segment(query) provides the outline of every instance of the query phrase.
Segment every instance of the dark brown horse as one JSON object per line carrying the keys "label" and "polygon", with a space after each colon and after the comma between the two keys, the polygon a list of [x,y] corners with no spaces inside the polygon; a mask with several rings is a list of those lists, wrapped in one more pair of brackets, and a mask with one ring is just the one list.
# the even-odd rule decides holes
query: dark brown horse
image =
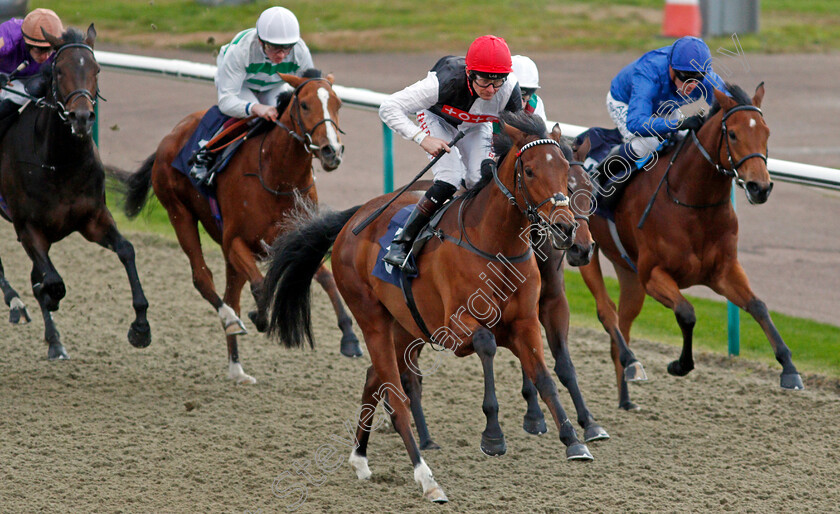
{"label": "dark brown horse", "polygon": [[[592,209],[593,197],[590,183],[583,168],[583,162],[589,151],[589,139],[585,140],[578,149],[570,147],[561,136],[560,128],[556,124],[549,136],[561,145],[561,151],[570,165],[569,186],[571,209],[578,224],[573,243],[567,250],[554,249],[545,232],[535,231],[532,236],[541,282],[539,305],[539,319],[544,328],[551,352],[555,360],[554,370],[563,385],[569,392],[576,409],[580,426],[584,429],[584,442],[610,438],[608,433],[596,423],[587,407],[577,382],[576,372],[569,353],[568,336],[570,317],[569,305],[565,293],[563,261],[565,257],[574,267],[588,264],[595,247],[588,227],[588,219]],[[425,345],[414,344],[410,334],[401,331],[395,334],[398,354],[407,356],[414,365],[401,375],[402,385],[409,399],[421,450],[440,448],[430,437],[422,407],[422,373],[417,373],[419,355]],[[523,422],[523,429],[532,434],[539,435],[547,431],[543,413],[539,406],[537,390],[523,369],[522,394],[527,403],[527,410]],[[498,453],[504,453],[504,442],[502,438],[496,448]]]}
{"label": "dark brown horse", "polygon": [[[497,345],[507,347],[519,358],[553,416],[568,459],[592,459],[588,449],[579,440],[560,403],[559,396],[544,359],[536,306],[541,282],[536,263],[530,256],[530,235],[532,223],[550,231],[556,243],[567,248],[573,238],[574,227],[567,196],[568,164],[555,141],[547,138],[543,121],[523,113],[502,115],[503,127],[513,146],[497,170],[492,165],[480,183],[456,201],[437,227],[455,240],[434,238],[425,246],[419,264],[419,277],[413,280],[413,294],[425,326],[432,327],[435,340],[460,357],[475,352],[481,360],[485,379],[485,393],[482,408],[488,420],[481,445],[494,451],[501,435],[493,374],[493,360]],[[371,275],[380,251],[378,241],[396,211],[417,201],[417,193],[404,195],[356,237],[351,229],[380,206],[388,197],[377,198],[358,208],[321,215],[277,240],[266,281],[274,292],[270,326],[287,346],[298,346],[311,337],[308,294],[310,279],[321,256],[333,246],[332,265],[337,285],[364,334],[373,365],[368,369],[362,400],[363,405],[350,462],[360,479],[370,478],[366,454],[373,410],[386,392],[393,424],[402,438],[414,467],[414,479],[422,486],[425,497],[439,503],[447,500],[421,456],[410,427],[409,401],[399,379],[411,363],[396,351],[394,332],[404,331],[412,338],[424,338],[424,332],[407,307],[402,290]]]}
{"label": "dark brown horse", "polygon": [[[770,132],[760,109],[765,90],[761,84],[752,99],[739,87],[727,84],[732,97],[715,90],[715,102],[696,138],[691,132],[677,155],[662,155],[654,167],[638,174],[628,185],[616,208],[615,222],[619,238],[636,270],[625,261],[610,234],[607,222],[603,217],[593,217],[590,228],[600,250],[613,263],[620,283],[620,297],[618,311],[606,292],[598,258],[580,270],[596,301],[598,317],[610,336],[619,392],[619,407],[629,410],[638,408],[630,399],[620,357],[627,350],[632,322],[641,311],[646,293],[674,312],[683,336],[683,348],[679,359],[668,364],[668,373],[682,377],[693,369],[692,338],[696,318],[693,307],[680,293],[681,289],[695,285],[705,285],[748,312],[762,327],[782,367],[781,386],[788,389],[803,389],[802,381],[791,359],[791,353],[771,320],[767,307],[751,290],[747,277],[737,258],[738,221],[730,199],[733,180],[744,189],[749,203],[760,204],[767,200],[773,186],[766,165],[767,143]],[[655,196],[648,218],[640,223],[648,202]]]}
{"label": "dark brown horse", "polygon": [[[74,232],[79,232],[87,239],[115,252],[124,266],[128,275],[136,317],[128,332],[129,343],[138,348],[150,345],[151,334],[146,315],[148,305],[138,278],[133,247],[118,231],[105,202],[105,174],[91,135],[98,89],[97,76],[100,68],[94,57],[93,48],[96,33],[92,23],[85,34],[70,28],[60,37],[43,34],[55,52],[51,71],[49,91],[43,101],[29,103],[2,140],[2,161],[0,165],[0,193],[8,205],[4,216],[12,222],[20,242],[33,262],[31,277],[33,292],[43,314],[49,359],[68,359],[52,316],[66,292],[65,286],[48,255],[51,245]],[[0,287],[11,310],[11,321],[30,320],[25,307],[5,278],[0,263]]]}
{"label": "dark brown horse", "polygon": [[[150,187],[165,208],[183,250],[189,258],[194,286],[219,314],[227,340],[229,371],[228,378],[240,383],[256,383],[255,379],[244,372],[238,354],[237,336],[248,333],[239,317],[241,290],[248,280],[258,308],[250,316],[259,331],[264,331],[267,323],[264,298],[262,292],[263,276],[256,261],[266,256],[268,247],[281,231],[284,216],[295,208],[301,199],[318,203],[312,166],[313,156],[318,157],[324,170],[331,171],[339,167],[343,152],[337,114],[342,103],[332,88],[333,76],[307,78],[280,74],[295,90],[278,98],[278,111],[283,113],[276,124],[262,134],[245,141],[216,180],[216,194],[223,222],[221,227],[215,220],[208,200],[200,194],[187,177],[170,165],[202,119],[203,112],[194,113],[184,119],[161,142],[158,148],[130,178],[125,210],[129,216],[137,216],[146,201]],[[348,356],[361,356],[361,349],[352,329],[352,321],[342,305],[331,273],[320,262],[315,277],[331,297],[342,333],[341,353]],[[222,248],[226,264],[226,282],[224,299],[217,294],[212,274],[203,257],[198,229],[199,222]]]}

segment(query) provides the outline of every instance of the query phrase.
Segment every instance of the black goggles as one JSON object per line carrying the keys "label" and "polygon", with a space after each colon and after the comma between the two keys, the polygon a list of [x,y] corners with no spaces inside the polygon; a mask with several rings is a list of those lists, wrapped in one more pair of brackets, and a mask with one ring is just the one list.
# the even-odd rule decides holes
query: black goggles
{"label": "black goggles", "polygon": [[496,89],[500,89],[507,79],[507,74],[480,74],[473,72],[469,75],[472,82],[480,88],[486,88],[492,85]]}
{"label": "black goggles", "polygon": [[691,71],[678,70],[674,70],[675,76],[678,79],[682,82],[693,80],[700,82],[704,81],[705,74],[701,72]]}
{"label": "black goggles", "polygon": [[290,44],[283,44],[281,45],[269,43],[261,40],[267,51],[276,52],[281,52],[279,51],[287,52],[291,50],[295,45],[294,43]]}

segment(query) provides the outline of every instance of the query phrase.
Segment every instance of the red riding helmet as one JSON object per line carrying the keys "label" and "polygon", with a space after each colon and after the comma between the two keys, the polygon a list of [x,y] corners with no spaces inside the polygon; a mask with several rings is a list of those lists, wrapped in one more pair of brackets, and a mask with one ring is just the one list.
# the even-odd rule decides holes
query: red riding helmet
{"label": "red riding helmet", "polygon": [[469,71],[488,74],[509,74],[512,70],[511,54],[507,44],[503,38],[491,35],[487,35],[476,38],[470,46],[466,55],[466,69]]}

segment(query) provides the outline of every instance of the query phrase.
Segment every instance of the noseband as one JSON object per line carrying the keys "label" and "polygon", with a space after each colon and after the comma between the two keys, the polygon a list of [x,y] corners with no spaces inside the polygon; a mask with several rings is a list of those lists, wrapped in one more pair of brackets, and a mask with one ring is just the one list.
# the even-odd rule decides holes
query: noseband
{"label": "noseband", "polygon": [[753,105],[739,105],[729,110],[723,115],[721,123],[721,132],[718,147],[717,155],[719,156],[725,140],[726,144],[727,156],[729,164],[729,168],[715,162],[699,141],[694,131],[690,131],[693,141],[705,159],[716,168],[716,170],[726,176],[734,178],[739,186],[743,187],[743,179],[739,178],[738,170],[743,163],[752,158],[761,158],[767,164],[767,153],[752,153],[745,156],[736,162],[733,162],[733,159],[728,136],[728,131],[726,123],[728,118],[736,112],[743,111],[751,111],[758,112],[763,117],[762,111],[757,107]]}
{"label": "noseband", "polygon": [[520,205],[515,196],[501,181],[498,176],[498,171],[497,167],[493,166],[493,177],[496,184],[503,194],[507,197],[511,204],[517,207],[522,213],[526,215],[530,223],[539,225],[547,228],[549,223],[539,214],[539,209],[547,203],[551,202],[554,207],[561,207],[569,205],[569,198],[562,193],[558,192],[537,204],[534,203],[525,181],[522,176],[524,165],[522,164],[521,155],[527,150],[534,147],[547,144],[554,145],[562,150],[561,145],[552,139],[539,139],[523,145],[516,155],[516,161],[514,165],[516,171],[515,176],[515,190],[521,190],[525,204],[524,208]]}
{"label": "noseband", "polygon": [[89,45],[82,43],[69,43],[58,48],[53,58],[51,69],[52,95],[56,105],[45,104],[56,110],[59,116],[65,123],[69,123],[69,114],[67,106],[80,96],[89,100],[94,108],[95,107],[99,96],[98,83],[96,92],[92,93],[87,89],[82,88],[74,90],[65,96],[62,102],[59,98],[58,86],[56,78],[56,64],[61,53],[68,48],[82,48],[90,51],[92,57],[95,63],[95,58],[93,49]]}
{"label": "noseband", "polygon": [[291,116],[294,124],[298,126],[303,133],[302,135],[291,129],[278,120],[276,124],[287,131],[292,137],[303,145],[304,150],[308,153],[319,150],[318,146],[313,144],[311,135],[321,124],[332,123],[337,131],[342,134],[346,134],[340,128],[335,120],[325,117],[315,124],[309,129],[305,127],[302,117],[299,97],[299,93],[304,86],[309,83],[315,81],[324,81],[332,87],[332,85],[326,78],[320,77],[316,77],[307,79],[296,87],[293,93],[292,107]]}

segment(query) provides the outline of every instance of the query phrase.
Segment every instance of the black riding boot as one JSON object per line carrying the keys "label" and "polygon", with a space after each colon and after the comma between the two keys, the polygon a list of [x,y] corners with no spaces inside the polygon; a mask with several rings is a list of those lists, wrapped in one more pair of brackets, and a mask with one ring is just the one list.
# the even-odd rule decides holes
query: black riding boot
{"label": "black riding boot", "polygon": [[208,151],[206,147],[201,147],[196,153],[191,160],[193,165],[190,171],[190,175],[199,185],[207,181],[210,170],[215,162],[215,158],[216,154]]}
{"label": "black riding boot", "polygon": [[389,247],[388,251],[383,257],[383,261],[398,267],[410,275],[417,275],[417,270],[408,260],[408,255],[414,240],[422,229],[445,201],[452,197],[456,188],[450,184],[440,181],[436,181],[419,201],[409,216],[403,229],[396,236]]}

